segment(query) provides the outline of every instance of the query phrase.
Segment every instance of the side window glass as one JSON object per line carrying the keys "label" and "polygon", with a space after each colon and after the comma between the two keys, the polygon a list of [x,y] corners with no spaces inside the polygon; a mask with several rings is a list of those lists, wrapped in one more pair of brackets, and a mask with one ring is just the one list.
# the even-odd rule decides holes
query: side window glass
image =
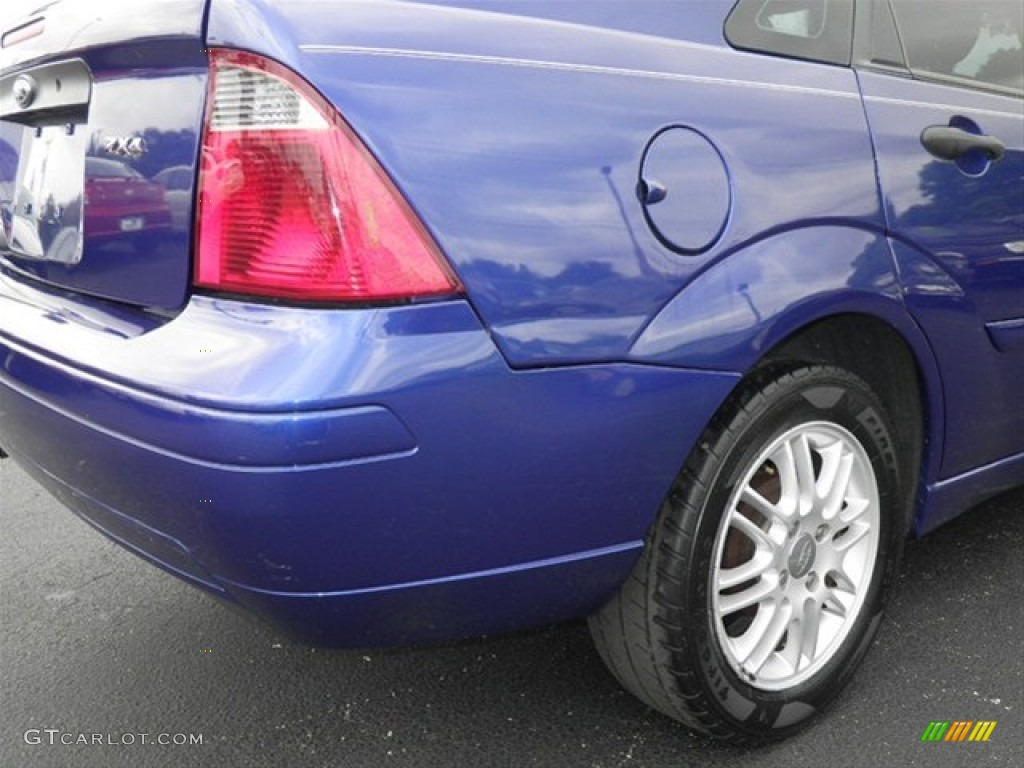
{"label": "side window glass", "polygon": [[740,49],[844,65],[850,64],[852,42],[853,0],[739,0],[726,22],[725,35],[730,44]]}
{"label": "side window glass", "polygon": [[890,66],[905,68],[906,63],[888,0],[873,0],[870,10],[871,15],[870,38],[870,59],[873,63]]}
{"label": "side window glass", "polygon": [[1024,5],[1018,0],[892,0],[892,6],[911,70],[919,75],[935,75],[963,80],[974,84],[1024,92],[1024,52],[1022,48],[1022,32],[1024,28]]}
{"label": "side window glass", "polygon": [[774,0],[763,5],[756,18],[756,23],[760,30],[806,39],[819,39],[824,32],[826,16],[825,6],[811,7],[799,7]]}

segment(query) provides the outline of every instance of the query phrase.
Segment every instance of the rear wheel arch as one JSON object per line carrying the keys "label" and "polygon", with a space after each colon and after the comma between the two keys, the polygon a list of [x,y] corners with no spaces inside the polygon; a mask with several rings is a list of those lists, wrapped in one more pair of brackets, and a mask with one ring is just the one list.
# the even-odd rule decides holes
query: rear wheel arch
{"label": "rear wheel arch", "polygon": [[[771,288],[771,302],[763,302],[751,293],[755,287],[746,278],[765,269],[774,258],[785,260],[804,250],[783,247],[790,238],[780,235],[738,253],[711,268],[663,308],[634,343],[630,358],[647,363],[737,371],[745,377],[769,365],[805,363],[836,365],[864,378],[895,410],[903,449],[919,451],[913,462],[920,470],[919,480],[928,484],[938,479],[945,446],[945,395],[943,381],[930,340],[903,304],[900,279],[885,240],[873,240],[870,262],[871,281],[839,270],[845,262],[834,250],[821,251],[821,259],[837,267],[827,280],[817,282],[813,292],[796,280]],[[733,321],[737,292],[759,310],[744,322]],[[856,230],[836,228],[831,231],[838,239],[854,238],[853,244],[863,245]],[[815,233],[813,228],[790,234],[803,236]]]}
{"label": "rear wheel arch", "polygon": [[[873,641],[888,593],[895,583],[905,535],[911,526],[925,452],[936,420],[929,415],[938,382],[924,337],[881,318],[853,312],[824,316],[787,334],[756,362],[719,409],[685,463],[648,534],[643,555],[619,593],[591,619],[591,630],[603,659],[623,685],[652,706],[694,728],[734,743],[775,739],[796,731],[845,684]],[[858,603],[849,605],[850,620],[811,666],[790,673],[759,666],[757,676],[745,680],[745,628],[729,624],[735,614],[720,601],[729,599],[729,567],[737,573],[753,565],[742,558],[767,556],[760,547],[737,550],[730,531],[744,529],[733,522],[744,497],[739,489],[753,485],[764,468],[776,461],[782,442],[801,439],[824,445],[835,439],[850,456],[860,455],[861,487],[874,486],[878,506],[872,522],[865,526],[876,542],[854,590]],[[842,537],[848,535],[814,513],[781,538],[774,524],[764,532],[776,540],[770,572],[785,580],[800,547],[813,551],[811,572],[792,572],[808,584],[844,560]],[[819,600],[781,582],[770,588],[766,603]],[[786,630],[775,653],[788,656],[791,643],[805,647],[802,617],[794,630]],[[749,620],[752,633],[768,632],[756,617]]]}
{"label": "rear wheel arch", "polygon": [[[941,459],[942,433],[942,394],[934,361],[928,350],[914,345],[890,323],[872,315],[849,313],[822,318],[793,332],[775,346],[759,361],[754,370],[775,367],[789,368],[815,364],[836,366],[852,373],[867,382],[887,406],[892,417],[899,442],[899,452],[904,467],[913,468],[913,481],[906,486],[908,509],[913,510],[913,499],[922,480],[926,480]],[[903,524],[909,530],[913,521],[908,519]]]}

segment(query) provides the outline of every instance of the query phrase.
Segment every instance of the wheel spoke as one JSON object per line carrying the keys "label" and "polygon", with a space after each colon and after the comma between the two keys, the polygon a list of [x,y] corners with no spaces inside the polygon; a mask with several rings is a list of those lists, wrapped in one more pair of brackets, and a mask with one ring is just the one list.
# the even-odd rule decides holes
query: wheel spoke
{"label": "wheel spoke", "polygon": [[832,542],[832,546],[835,551],[839,553],[843,553],[849,550],[860,541],[872,533],[872,529],[867,523],[854,523],[846,527],[845,533],[839,539]]}
{"label": "wheel spoke", "polygon": [[806,514],[812,507],[816,496],[816,479],[813,462],[812,450],[807,433],[801,432],[787,444],[792,451],[797,484],[796,490],[798,495],[799,503],[798,511],[802,515]]}
{"label": "wheel spoke", "polygon": [[743,662],[745,668],[749,671],[756,674],[763,668],[770,657],[776,650],[790,623],[793,611],[789,604],[779,605],[775,611],[770,621],[757,639],[752,651]]}
{"label": "wheel spoke", "polygon": [[[799,656],[809,662],[815,659],[819,638],[822,609],[818,602],[812,599],[808,599],[804,602],[800,627],[801,635],[799,639]],[[799,659],[793,668],[796,669],[800,666]]]}
{"label": "wheel spoke", "polygon": [[758,550],[763,550],[774,551],[777,545],[766,532],[762,529],[754,522],[735,509],[731,514],[729,520],[729,525],[745,535],[753,541]]}
{"label": "wheel spoke", "polygon": [[[843,450],[841,445],[836,444],[836,457],[830,456],[823,467],[822,474],[824,489],[822,511],[822,518],[827,521],[836,518],[847,495],[854,467],[854,458],[852,453]],[[826,479],[825,466],[829,467],[829,472]]]}
{"label": "wheel spoke", "polygon": [[759,603],[766,598],[772,595],[776,588],[774,580],[763,578],[748,588],[733,594],[719,595],[718,602],[721,615],[726,616]]}
{"label": "wheel spoke", "polygon": [[731,645],[735,658],[743,662],[750,656],[772,621],[779,607],[773,603],[766,603],[760,606],[753,621],[741,635],[731,639]]}
{"label": "wheel spoke", "polygon": [[749,505],[759,512],[763,516],[771,520],[779,520],[784,523],[788,523],[788,519],[792,514],[783,509],[764,498],[760,493],[750,486],[746,486],[741,493],[741,501]]}
{"label": "wheel spoke", "polygon": [[794,672],[799,668],[800,660],[800,640],[802,628],[801,608],[797,604],[792,610],[785,636],[785,645],[776,652],[775,659],[781,663],[788,672]]}
{"label": "wheel spoke", "polygon": [[845,619],[847,615],[847,610],[846,606],[832,590],[829,590],[822,605],[822,610],[839,617]]}
{"label": "wheel spoke", "polygon": [[730,589],[763,575],[771,567],[773,560],[771,554],[759,553],[741,565],[733,568],[724,568],[719,571],[717,586],[720,591]]}
{"label": "wheel spoke", "polygon": [[772,458],[778,471],[781,491],[780,499],[777,506],[784,518],[790,518],[798,512],[800,497],[800,486],[793,449],[791,443],[786,441]]}
{"label": "wheel spoke", "polygon": [[846,503],[846,508],[841,511],[840,518],[844,523],[852,521],[859,517],[870,509],[871,503],[868,499],[860,498],[854,498],[849,496],[845,499]]}
{"label": "wheel spoke", "polygon": [[832,590],[843,592],[851,595],[855,595],[857,590],[856,586],[847,574],[840,569],[829,570],[828,576],[836,583]]}
{"label": "wheel spoke", "polygon": [[816,486],[820,497],[824,498],[833,485],[840,470],[843,450],[842,444],[837,440],[833,440],[826,445],[821,443],[821,439],[819,435],[816,440],[815,452],[820,460],[820,465],[816,480]]}

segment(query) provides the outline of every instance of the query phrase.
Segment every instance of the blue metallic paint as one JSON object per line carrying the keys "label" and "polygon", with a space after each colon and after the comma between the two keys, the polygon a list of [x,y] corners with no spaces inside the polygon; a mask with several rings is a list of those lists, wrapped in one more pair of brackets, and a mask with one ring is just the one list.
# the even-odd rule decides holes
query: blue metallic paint
{"label": "blue metallic paint", "polygon": [[[1024,353],[998,350],[986,329],[986,322],[1003,322],[1008,336],[1024,333],[1015,321],[1024,320],[1024,261],[1012,251],[1024,248],[1024,111],[1018,98],[864,72],[861,77],[867,112],[875,140],[881,186],[884,191],[886,215],[901,261],[930,262],[914,272],[919,276],[925,268],[936,270],[955,291],[922,292],[918,286],[908,290],[906,306],[931,340],[941,369],[948,402],[959,406],[948,408],[941,478],[949,478],[1024,452],[1024,431],[1006,427],[1024,421],[1024,399],[1020,395],[1024,372]],[[919,138],[928,125],[947,125],[953,120],[970,122],[1006,143],[1006,156],[979,176],[966,175],[954,164],[937,160],[924,149]],[[978,381],[985,381],[985,395],[978,398]]]}
{"label": "blue metallic paint", "polygon": [[[337,13],[324,18],[315,2],[276,5],[252,4],[240,23],[235,4],[214,4],[208,36],[212,42],[281,55],[330,99],[374,151],[430,227],[507,359],[516,367],[623,359],[646,324],[698,273],[738,245],[774,227],[798,226],[845,210],[852,226],[883,225],[856,78],[850,70],[740,54],[727,49],[595,26],[569,25],[533,16],[499,13],[495,3],[483,11],[445,5],[412,4],[399,17],[388,3],[340,2]],[[666,249],[649,230],[634,196],[643,150],[655,133],[680,122],[713,138],[730,172],[735,193],[734,214],[717,246],[700,257],[681,256]],[[718,32],[730,2],[701,3],[697,18],[690,18],[692,5],[639,4],[670,27],[689,23],[701,39]],[[779,174],[785,174],[788,195],[779,196]],[[575,3],[584,19],[594,3]],[[270,15],[260,24],[254,15],[265,8]],[[273,27],[272,48],[262,44]]]}
{"label": "blue metallic paint", "polygon": [[1015,354],[1024,353],[1024,319],[1011,319],[1002,321],[993,321],[986,324],[986,329],[991,339],[992,343],[1000,352],[1008,354],[1015,353]]}
{"label": "blue metallic paint", "polygon": [[[0,305],[6,324],[0,346],[0,402],[5,444],[53,490],[98,527],[174,569],[240,597],[276,591],[312,595],[337,592],[337,612],[372,610],[342,607],[353,591],[389,591],[389,585],[466,581],[465,574],[503,569],[472,589],[499,603],[520,568],[531,572],[527,580],[600,572],[600,594],[580,586],[570,604],[592,608],[627,571],[634,551],[683,457],[683,451],[736,381],[736,375],[614,364],[517,372],[508,368],[465,303],[342,312],[251,305],[197,296],[175,320],[132,336],[47,310],[48,294],[6,278],[0,280]],[[555,608],[539,600],[532,615],[513,603],[487,614],[497,627],[544,620]],[[408,622],[402,636],[355,624],[334,639],[351,643],[413,640]],[[374,420],[371,433],[337,432],[339,418]],[[274,447],[291,446],[279,464],[268,464]],[[291,627],[319,639],[321,628]],[[86,371],[102,358],[104,377]],[[37,346],[61,338],[44,356]],[[455,359],[459,374],[447,374]]]}
{"label": "blue metallic paint", "polygon": [[[169,0],[149,14],[120,20],[106,2],[87,23],[66,3],[48,18],[46,36],[0,53],[0,71],[81,51],[112,93],[132,93],[148,108],[103,119],[112,132],[146,131],[197,139],[205,45],[233,46],[271,56],[302,74],[338,107],[415,206],[467,287],[467,300],[405,307],[315,311],[188,294],[180,257],[162,277],[116,266],[101,294],[119,283],[136,298],[155,286],[145,309],[32,285],[0,264],[0,444],[77,513],[146,558],[319,642],[367,644],[440,640],[587,614],[624,580],[671,480],[709,419],[742,376],[779,342],[816,320],[843,313],[881,318],[907,340],[922,374],[929,422],[918,533],[947,519],[973,500],[1024,479],[1024,459],[1019,452],[978,469],[962,431],[975,415],[970,382],[955,379],[969,349],[973,374],[999,364],[976,356],[988,340],[969,278],[898,230],[898,192],[881,197],[860,87],[865,73],[728,50],[720,26],[732,0],[672,5],[654,0],[391,2],[344,0],[334,3],[213,0],[204,42],[200,0]],[[711,138],[729,173],[733,207],[718,241],[697,257],[672,253],[650,232],[635,193],[643,152],[653,135],[680,124]],[[155,144],[145,175],[182,164],[180,149]],[[154,101],[161,83],[192,110],[184,123]],[[1014,349],[1017,316],[983,315]],[[1017,377],[994,382],[996,406],[1011,404]],[[995,280],[1020,280],[1020,262],[1001,261]]]}
{"label": "blue metallic paint", "polygon": [[899,324],[904,317],[899,285],[888,243],[880,233],[826,223],[781,233],[747,245],[702,273],[667,305],[644,330],[629,352],[632,359],[671,365],[749,370],[773,347],[805,324],[834,314],[863,312]]}

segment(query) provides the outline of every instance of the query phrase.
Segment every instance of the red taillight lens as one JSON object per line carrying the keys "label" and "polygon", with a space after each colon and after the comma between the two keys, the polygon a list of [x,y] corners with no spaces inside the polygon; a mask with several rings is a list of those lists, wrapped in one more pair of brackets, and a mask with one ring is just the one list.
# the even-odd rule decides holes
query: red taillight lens
{"label": "red taillight lens", "polygon": [[252,54],[215,49],[211,54],[211,77],[199,180],[198,253],[195,274],[195,285],[230,292],[305,301],[351,302],[386,301],[453,294],[461,289],[445,260],[402,196],[350,128],[310,86],[279,65]]}

